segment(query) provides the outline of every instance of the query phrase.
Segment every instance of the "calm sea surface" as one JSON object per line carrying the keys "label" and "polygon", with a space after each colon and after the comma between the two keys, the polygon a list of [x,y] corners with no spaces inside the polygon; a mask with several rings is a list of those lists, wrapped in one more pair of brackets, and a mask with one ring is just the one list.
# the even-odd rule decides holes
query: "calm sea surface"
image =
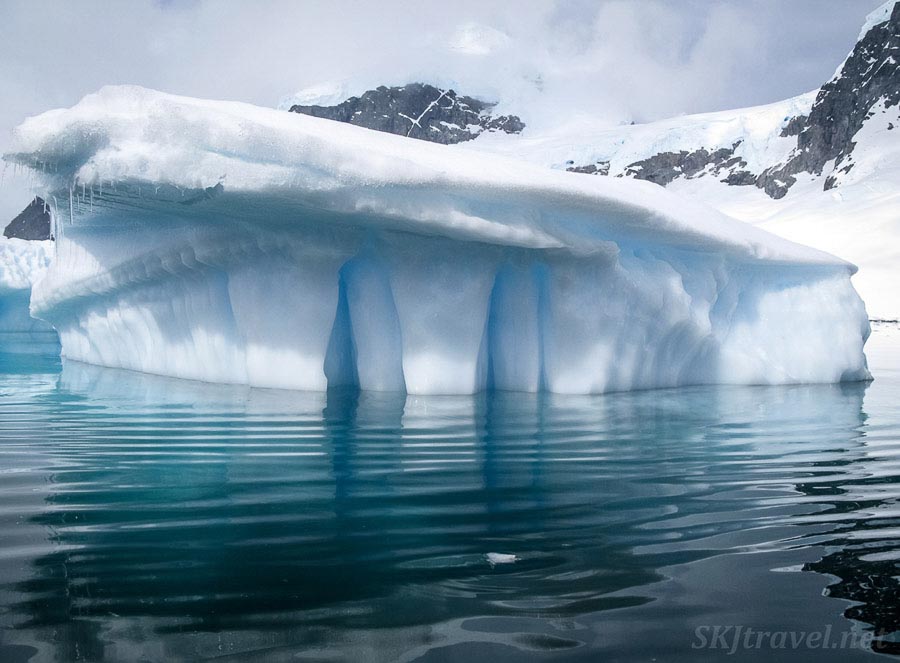
{"label": "calm sea surface", "polygon": [[343,393],[311,394],[204,385],[58,361],[52,344],[36,354],[0,354],[0,661],[171,661],[213,658],[231,661],[286,661],[759,660],[888,660],[883,653],[900,652],[900,327],[877,323],[868,351],[874,383],[831,386],[689,388],[587,397],[501,393],[462,398]]}

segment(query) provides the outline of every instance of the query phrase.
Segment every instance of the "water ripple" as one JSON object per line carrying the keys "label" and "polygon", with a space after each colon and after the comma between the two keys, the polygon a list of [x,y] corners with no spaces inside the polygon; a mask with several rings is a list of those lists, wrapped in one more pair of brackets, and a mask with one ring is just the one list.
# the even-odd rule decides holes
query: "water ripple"
{"label": "water ripple", "polygon": [[[467,398],[352,393],[306,394],[204,385],[101,369],[31,357],[19,372],[7,357],[0,386],[0,654],[35,650],[39,660],[151,658],[188,659],[231,653],[277,661],[299,652],[350,659],[374,652],[385,660],[492,637],[517,652],[586,651],[595,656],[624,633],[635,633],[639,643],[655,628],[681,633],[680,646],[690,652],[692,626],[734,609],[732,588],[745,598],[743,617],[804,623],[795,613],[770,602],[784,591],[806,596],[809,620],[843,611],[882,634],[900,630],[898,595],[900,548],[900,380],[885,379],[872,385],[698,388],[586,397],[494,393]],[[741,576],[757,578],[759,596],[741,585]],[[514,562],[493,564],[487,553],[515,555]]]}

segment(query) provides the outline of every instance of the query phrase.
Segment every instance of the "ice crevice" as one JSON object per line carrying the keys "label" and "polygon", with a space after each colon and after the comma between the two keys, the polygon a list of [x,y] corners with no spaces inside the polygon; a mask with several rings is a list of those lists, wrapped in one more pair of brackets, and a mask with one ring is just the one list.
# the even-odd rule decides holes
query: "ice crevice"
{"label": "ice crevice", "polygon": [[863,347],[869,330],[864,306],[850,282],[855,267],[832,256],[787,242],[647,183],[570,176],[463,149],[425,143],[304,116],[226,102],[208,102],[127,87],[105,89],[71,108],[30,119],[17,130],[15,150],[5,158],[37,169],[36,188],[52,205],[58,231],[55,258],[32,292],[31,313],[58,329],[63,354],[72,360],[191,379],[309,390],[344,387],[423,394],[473,393],[485,389],[586,393],[710,383],[764,384],[868,379]]}

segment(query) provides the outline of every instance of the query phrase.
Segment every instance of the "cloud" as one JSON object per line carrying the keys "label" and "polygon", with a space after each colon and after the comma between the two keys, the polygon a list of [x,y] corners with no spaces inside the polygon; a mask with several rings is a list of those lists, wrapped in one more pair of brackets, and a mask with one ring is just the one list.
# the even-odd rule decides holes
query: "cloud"
{"label": "cloud", "polygon": [[448,44],[450,49],[465,54],[479,56],[489,55],[503,50],[511,45],[512,41],[508,35],[501,31],[489,26],[473,22],[469,22],[459,26],[451,37]]}

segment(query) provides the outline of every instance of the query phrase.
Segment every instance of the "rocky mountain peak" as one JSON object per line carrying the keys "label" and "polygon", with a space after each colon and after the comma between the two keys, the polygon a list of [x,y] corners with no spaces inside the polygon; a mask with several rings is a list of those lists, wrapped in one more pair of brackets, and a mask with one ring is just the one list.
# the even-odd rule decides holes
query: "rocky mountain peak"
{"label": "rocky mountain peak", "polygon": [[17,238],[27,240],[44,240],[51,239],[51,220],[48,208],[44,200],[36,196],[31,203],[5,227],[3,234],[8,238]]}
{"label": "rocky mountain peak", "polygon": [[502,131],[506,133],[520,133],[525,126],[519,117],[512,115],[493,115],[491,111],[496,104],[457,94],[453,89],[442,89],[425,83],[412,83],[403,86],[389,87],[381,86],[333,106],[293,105],[289,111],[352,124],[371,129],[438,143],[451,144],[472,140],[485,131]]}
{"label": "rocky mountain peak", "polygon": [[897,106],[900,101],[900,3],[887,3],[882,10],[891,10],[886,19],[870,26],[863,34],[848,57],[833,78],[820,89],[810,112],[797,136],[797,147],[785,163],[776,165],[761,173],[758,185],[775,198],[781,198],[796,180],[795,175],[804,172],[821,175],[827,163],[834,160],[833,172],[826,177],[825,190],[835,185],[839,173],[849,171],[852,167],[853,138],[871,115],[873,107],[881,101],[885,109]]}

